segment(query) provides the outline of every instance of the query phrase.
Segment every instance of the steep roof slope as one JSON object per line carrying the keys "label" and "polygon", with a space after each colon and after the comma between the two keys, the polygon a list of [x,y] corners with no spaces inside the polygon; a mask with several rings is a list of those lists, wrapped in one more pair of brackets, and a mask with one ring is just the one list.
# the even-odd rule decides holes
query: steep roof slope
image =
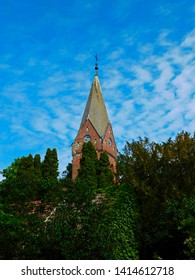
{"label": "steep roof slope", "polygon": [[95,75],[87,102],[81,123],[80,128],[81,129],[87,119],[89,119],[96,130],[101,137],[103,137],[106,130],[106,128],[109,122],[108,116],[106,108],[104,101],[100,84],[99,79],[97,75]]}

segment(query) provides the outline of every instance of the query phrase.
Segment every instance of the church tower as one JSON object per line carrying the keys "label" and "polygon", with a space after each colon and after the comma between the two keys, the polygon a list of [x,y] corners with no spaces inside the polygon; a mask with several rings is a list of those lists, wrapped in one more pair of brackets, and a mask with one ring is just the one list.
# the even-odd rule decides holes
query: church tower
{"label": "church tower", "polygon": [[101,152],[107,152],[109,158],[111,170],[116,174],[116,168],[117,150],[113,132],[111,124],[109,120],[101,89],[100,82],[98,76],[98,71],[97,56],[95,68],[96,72],[91,88],[83,115],[78,133],[72,145],[72,158],[73,156],[72,165],[72,178],[73,180],[77,177],[80,166],[80,160],[82,156],[82,146],[84,142],[91,141],[94,145],[99,159]]}

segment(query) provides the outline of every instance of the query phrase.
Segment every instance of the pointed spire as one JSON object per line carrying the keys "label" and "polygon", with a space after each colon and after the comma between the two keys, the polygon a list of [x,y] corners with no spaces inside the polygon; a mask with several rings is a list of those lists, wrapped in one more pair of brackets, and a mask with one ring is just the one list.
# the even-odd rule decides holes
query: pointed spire
{"label": "pointed spire", "polygon": [[99,79],[97,75],[95,75],[91,88],[87,102],[83,116],[81,123],[80,128],[81,129],[87,119],[89,119],[96,130],[101,137],[103,137],[109,122],[108,116],[106,108],[104,101],[100,84]]}

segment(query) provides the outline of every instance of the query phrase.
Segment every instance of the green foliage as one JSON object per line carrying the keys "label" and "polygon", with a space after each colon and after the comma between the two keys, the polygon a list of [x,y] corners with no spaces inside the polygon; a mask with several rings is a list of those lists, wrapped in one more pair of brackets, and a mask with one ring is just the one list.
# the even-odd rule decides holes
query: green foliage
{"label": "green foliage", "polygon": [[52,179],[57,180],[58,174],[59,176],[58,167],[58,163],[57,150],[55,148],[51,150],[49,147],[46,152],[46,154],[44,160],[42,164],[42,174],[43,178],[48,178]]}
{"label": "green foliage", "polygon": [[[195,259],[195,251],[194,247],[195,237],[195,196],[186,197],[178,200],[174,199],[167,200],[164,204],[164,210],[160,216],[160,224],[159,222],[160,228],[164,230],[158,233],[159,237],[159,242],[162,246],[158,249],[161,251],[161,256],[165,255],[165,257],[170,258],[170,255],[174,259]],[[167,252],[163,249],[165,243],[169,243],[170,252],[167,257]]]}
{"label": "green foliage", "polygon": [[58,179],[58,162],[56,149],[48,149],[42,163],[39,155],[31,155],[17,159],[6,169],[2,173],[5,178],[0,184],[0,259],[115,259],[149,259],[153,258],[174,259],[195,259],[195,253],[195,136],[191,137],[188,133],[182,132],[175,137],[161,144],[150,142],[148,138],[141,138],[137,141],[127,142],[123,154],[119,155],[118,166],[118,185],[113,185],[113,176],[107,154],[102,152],[98,161],[94,145],[90,142],[83,145],[82,156],[78,178],[73,182],[71,178],[72,164],[68,165],[63,177]]}
{"label": "green foliage", "polygon": [[9,211],[11,210],[3,205],[0,205],[0,242],[1,246],[0,253],[0,259],[37,259],[42,258],[43,254],[42,245],[43,241],[42,238],[45,226],[43,220],[40,216],[36,214],[32,214],[31,212],[21,213],[16,212],[13,208],[10,214]]}
{"label": "green foliage", "polygon": [[139,259],[138,246],[138,241],[136,235],[138,223],[137,224],[138,218],[137,205],[133,189],[127,184],[123,184],[118,187],[112,192],[112,199],[105,215],[103,222],[101,226],[103,243],[102,242],[103,249],[103,253],[104,259],[122,260],[135,259]]}
{"label": "green foliage", "polygon": [[[91,259],[95,260],[102,259],[130,259],[137,258],[137,245],[134,234],[135,224],[135,220],[134,209],[132,211],[131,198],[121,194],[119,195],[116,203],[114,203],[115,197],[118,193],[118,191],[111,191],[109,196],[108,190],[103,194],[94,196],[94,193],[89,190],[82,180],[81,182],[76,182],[73,187],[66,196],[63,204],[59,205],[56,209],[55,216],[47,223],[46,230],[46,236],[44,244],[44,252],[50,252],[53,259]],[[121,203],[123,203],[123,207],[121,207]],[[124,225],[126,221],[128,225]]]}
{"label": "green foliage", "polygon": [[4,199],[6,201],[9,203],[17,203],[21,205],[22,204],[28,201],[34,200],[36,196],[35,179],[34,168],[34,164],[32,155],[29,155],[29,156],[18,159],[14,162],[11,166],[4,170],[4,175],[6,178],[2,183],[2,190],[1,195]]}
{"label": "green foliage", "polygon": [[[41,165],[40,155],[35,155],[35,158],[31,155],[17,159],[6,169],[2,171],[5,178],[0,184],[0,201],[1,205],[0,214],[0,242],[1,246],[0,258],[5,259],[29,259],[38,258],[43,255],[41,242],[44,229],[43,217],[49,210],[48,205],[52,206],[60,200],[62,196],[60,192],[61,185],[58,184],[56,167],[57,165],[56,152],[54,149],[51,154],[53,158],[52,173],[53,177],[43,178]],[[49,201],[49,204],[43,204],[45,200]],[[54,178],[54,165],[55,167],[55,181]]]}
{"label": "green foliage", "polygon": [[97,177],[96,173],[98,161],[97,158],[97,154],[95,149],[92,143],[89,141],[88,143],[84,143],[82,149],[82,157],[80,161],[80,168],[78,172],[77,180],[81,180],[80,181],[84,180],[86,184],[90,186],[91,189],[93,189],[97,188]]}
{"label": "green foliage", "polygon": [[3,178],[4,176],[7,180],[11,180],[10,181],[16,177],[18,170],[21,159],[20,158],[16,158],[18,159],[15,159],[13,163],[8,167],[2,171],[2,172]]}
{"label": "green foliage", "polygon": [[[137,216],[135,198],[132,190],[129,186],[125,185],[119,187],[113,186],[113,175],[109,168],[109,162],[107,154],[102,153],[98,162],[97,157],[94,147],[89,141],[83,148],[82,154],[81,167],[76,181],[66,195],[62,206],[58,208],[54,218],[48,226],[47,237],[53,241],[49,242],[55,250],[54,255],[59,257],[60,256],[67,259],[138,259],[138,243],[135,237],[136,226],[136,220]],[[58,240],[56,244],[52,233],[50,237],[50,232],[56,232]]]}
{"label": "green foliage", "polygon": [[40,214],[35,212],[36,213],[31,213],[23,217],[25,224],[24,228],[25,232],[23,236],[23,240],[22,240],[20,249],[18,251],[18,255],[17,259],[31,260],[38,259],[45,259],[46,255],[44,253],[43,246],[44,240],[43,240],[45,229],[45,224],[44,220],[46,220]]}
{"label": "green foliage", "polygon": [[104,189],[109,186],[113,184],[113,181],[114,177],[113,173],[110,168],[110,164],[108,156],[109,155],[105,152],[104,152],[100,154],[100,158],[98,162],[97,171],[98,184],[99,188],[103,190]]}
{"label": "green foliage", "polygon": [[22,157],[19,166],[18,171],[16,177],[16,183],[14,189],[16,192],[17,190],[17,197],[16,201],[19,200],[21,200],[21,202],[31,201],[35,199],[36,197],[36,193],[37,189],[35,187],[35,182],[34,163],[33,157],[30,153],[30,155],[26,157]]}
{"label": "green foliage", "polygon": [[45,242],[43,243],[44,251],[50,253],[52,259],[97,259],[102,258],[99,251],[98,234],[99,234],[98,229],[101,218],[104,212],[102,209],[102,203],[98,204],[95,203],[95,197],[94,190],[90,189],[83,181],[78,181],[73,184],[72,188],[68,189],[62,203],[57,206],[55,210],[55,215],[48,220],[44,237]]}
{"label": "green foliage", "polygon": [[20,250],[21,244],[25,233],[24,228],[24,224],[22,219],[17,217],[12,214],[6,213],[6,212],[3,205],[1,203],[0,205],[0,255],[0,259],[17,259],[18,255],[18,251]]}
{"label": "green foliage", "polygon": [[[101,241],[100,243],[101,238],[99,234],[99,227],[102,221],[104,214],[105,203],[101,196],[96,193],[93,189],[91,189],[87,182],[82,181],[76,182],[72,190],[70,198],[69,204],[74,200],[74,219],[76,216],[76,223],[77,235],[75,240],[74,249],[74,259],[102,259],[100,247]],[[75,200],[75,192],[77,196]]]}
{"label": "green foliage", "polygon": [[[183,132],[176,136],[174,140],[170,139],[166,143],[159,144],[152,142],[150,143],[148,138],[138,140],[131,143],[127,143],[124,150],[124,154],[120,155],[118,167],[119,172],[118,177],[122,182],[127,182],[133,186],[138,201],[140,216],[139,236],[140,240],[140,258],[152,258],[156,254],[164,258],[179,258],[177,259],[185,258],[183,244],[186,237],[184,230],[178,230],[178,225],[171,217],[167,218],[167,201],[173,201],[178,202],[195,195],[195,136],[191,137],[189,133]],[[174,209],[177,218],[183,206],[179,203]],[[189,246],[191,246],[191,239],[193,245],[193,237],[189,239]],[[191,233],[193,235],[193,229]]]}
{"label": "green foliage", "polygon": [[166,143],[159,144],[152,142],[150,143],[148,138],[142,139],[141,138],[137,141],[132,141],[132,143],[127,142],[124,150],[124,154],[119,157],[119,176],[122,181],[130,181],[139,191],[147,193],[151,191],[151,189],[157,189],[162,199],[169,197],[188,195],[192,195],[195,191],[193,183],[195,178],[194,172],[195,168],[195,137],[190,137],[189,133],[183,132],[176,136],[174,141],[170,139]]}
{"label": "green foliage", "polygon": [[41,158],[39,154],[36,154],[34,157],[34,174],[37,180],[40,180],[41,176],[42,177],[41,162]]}
{"label": "green foliage", "polygon": [[7,169],[3,170],[3,175],[6,179],[2,182],[1,189],[1,195],[7,203],[13,203],[22,209],[23,209],[25,203],[35,200],[39,200],[48,201],[52,199],[58,193],[59,195],[59,188],[57,176],[58,176],[58,162],[57,153],[56,149],[47,149],[47,151],[43,162],[41,163],[40,155],[35,155],[34,158],[31,154],[15,160]]}

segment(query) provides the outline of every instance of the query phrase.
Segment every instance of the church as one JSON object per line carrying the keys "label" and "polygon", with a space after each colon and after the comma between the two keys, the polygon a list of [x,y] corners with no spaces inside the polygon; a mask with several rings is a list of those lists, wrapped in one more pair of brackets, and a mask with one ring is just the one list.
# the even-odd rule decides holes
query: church
{"label": "church", "polygon": [[72,178],[74,181],[78,174],[78,170],[80,167],[80,160],[82,156],[82,147],[83,143],[90,141],[93,143],[97,153],[98,159],[103,151],[108,154],[110,165],[110,167],[114,174],[116,174],[117,149],[113,131],[112,126],[109,120],[102,92],[98,75],[98,69],[97,58],[96,60],[95,69],[96,71],[92,85],[89,94],[78,132],[74,141],[72,145]]}

